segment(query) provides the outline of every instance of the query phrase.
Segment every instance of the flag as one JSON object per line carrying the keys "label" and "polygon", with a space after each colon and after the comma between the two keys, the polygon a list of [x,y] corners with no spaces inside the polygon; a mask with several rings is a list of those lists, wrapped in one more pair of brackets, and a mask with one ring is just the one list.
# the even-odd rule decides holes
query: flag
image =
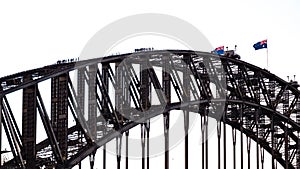
{"label": "flag", "polygon": [[214,51],[214,53],[218,54],[219,55],[224,54],[224,46],[219,46],[221,47],[217,47]]}
{"label": "flag", "polygon": [[254,50],[264,49],[262,48],[267,48],[267,40],[263,40],[263,41],[258,42],[253,45],[253,47],[256,49]]}

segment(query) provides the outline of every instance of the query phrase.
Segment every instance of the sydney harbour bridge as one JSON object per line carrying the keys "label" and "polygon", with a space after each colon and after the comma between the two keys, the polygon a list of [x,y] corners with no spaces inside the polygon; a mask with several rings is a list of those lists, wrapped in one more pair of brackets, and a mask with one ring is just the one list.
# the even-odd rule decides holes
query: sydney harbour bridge
{"label": "sydney harbour bridge", "polygon": [[[164,127],[160,130],[164,132],[164,162],[160,168],[170,169],[169,149],[170,137],[169,138],[170,116],[174,110],[182,110],[184,117],[184,151],[182,158],[185,168],[189,168],[189,147],[194,146],[189,143],[189,131],[190,115],[195,114],[201,118],[201,129],[198,134],[202,134],[200,164],[198,168],[209,168],[208,153],[212,152],[208,147],[209,119],[215,119],[218,137],[215,154],[215,158],[218,168],[264,168],[265,163],[271,164],[273,168],[300,169],[300,105],[298,85],[296,81],[287,82],[266,70],[240,60],[210,53],[186,50],[153,50],[108,56],[100,58],[62,62],[14,74],[0,78],[1,142],[1,157],[6,153],[12,153],[12,158],[0,164],[0,168],[8,169],[13,168],[29,169],[38,168],[66,168],[81,167],[82,160],[90,158],[90,168],[94,168],[94,160],[102,160],[103,166],[96,166],[100,168],[106,168],[107,161],[105,147],[108,142],[116,140],[116,162],[118,169],[121,162],[125,163],[125,168],[129,168],[128,151],[133,147],[128,147],[128,139],[131,129],[136,126],[141,126],[141,165],[133,168],[149,168],[149,150],[153,145],[149,144],[150,119],[162,114]],[[22,112],[14,112],[12,108],[15,104],[13,99],[9,99],[10,95],[21,90]],[[47,100],[40,91],[40,84],[49,80],[52,86],[47,90],[52,99]],[[42,141],[37,141],[39,129],[36,124],[39,119],[48,138]],[[8,151],[3,151],[2,142],[6,138],[9,145]],[[228,167],[228,155],[233,156],[233,165]],[[94,159],[95,153],[103,153],[103,159]],[[237,157],[237,141],[243,149]],[[271,157],[270,161],[265,161],[264,152],[269,153]],[[255,152],[251,151],[251,142],[256,142]],[[242,133],[241,140],[235,136],[237,132]],[[23,120],[21,124],[16,121],[17,116]],[[236,165],[236,159],[242,159],[239,166]],[[125,137],[125,143],[121,147],[121,139]],[[228,143],[232,145],[233,149],[226,149]],[[232,142],[228,142],[226,137],[233,137]],[[45,103],[46,101],[51,103],[48,109]],[[69,123],[70,118],[74,119],[75,123]],[[121,149],[125,151],[125,155],[121,155]],[[256,164],[252,162],[255,157]]]}

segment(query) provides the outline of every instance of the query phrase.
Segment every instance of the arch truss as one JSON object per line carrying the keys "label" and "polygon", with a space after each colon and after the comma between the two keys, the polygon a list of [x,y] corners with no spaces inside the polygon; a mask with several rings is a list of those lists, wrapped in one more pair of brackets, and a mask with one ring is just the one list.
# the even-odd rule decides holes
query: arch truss
{"label": "arch truss", "polygon": [[[185,147],[185,168],[188,168],[189,118],[191,112],[199,114],[202,122],[202,168],[208,168],[208,148],[209,140],[207,140],[209,119],[214,117],[217,121],[218,145],[218,167],[226,168],[226,151],[226,144],[233,144],[234,168],[250,167],[251,163],[250,146],[251,140],[257,142],[256,155],[257,167],[264,165],[264,151],[270,153],[272,160],[272,167],[276,168],[277,162],[285,168],[300,169],[300,105],[298,85],[295,81],[287,82],[266,70],[242,61],[212,54],[203,52],[180,50],[163,50],[157,51],[139,52],[73,62],[55,64],[7,76],[0,79],[0,107],[1,113],[0,120],[1,140],[7,139],[10,148],[9,152],[14,158],[0,164],[0,168],[37,168],[42,167],[71,168],[77,165],[81,166],[81,161],[87,157],[90,158],[91,169],[94,165],[95,153],[99,147],[105,147],[107,142],[113,139],[117,139],[117,166],[120,167],[122,145],[121,141],[123,136],[128,140],[129,132],[132,127],[141,125],[142,168],[149,168],[149,146],[150,118],[162,114],[164,121],[165,168],[169,168],[169,129],[170,113],[174,110],[182,110],[184,115]],[[22,106],[22,112],[15,112],[12,106],[16,106],[10,95],[21,90]],[[39,130],[36,123],[40,120],[47,137],[44,141],[37,142]],[[47,99],[41,91],[43,82],[48,82],[50,87],[47,91],[51,96]],[[230,125],[232,129],[233,143],[226,142],[226,129]],[[241,157],[236,157],[236,144],[239,140],[241,147],[246,147],[246,151],[241,153]],[[106,168],[105,149],[103,149],[103,168]],[[236,158],[241,158],[241,167],[236,166]],[[236,138],[236,131],[242,132],[241,139]],[[125,162],[128,169],[128,159],[126,155]],[[128,142],[125,147],[128,155]],[[224,154],[221,161],[221,149]],[[16,122],[21,118],[22,124]],[[247,156],[247,162],[242,156]],[[1,150],[1,154],[7,153]],[[50,107],[46,106],[49,101]]]}

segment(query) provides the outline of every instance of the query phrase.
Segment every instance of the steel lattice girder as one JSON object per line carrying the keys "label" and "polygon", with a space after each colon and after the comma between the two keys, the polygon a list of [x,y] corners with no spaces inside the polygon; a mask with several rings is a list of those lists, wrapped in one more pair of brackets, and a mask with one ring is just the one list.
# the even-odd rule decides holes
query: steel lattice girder
{"label": "steel lattice girder", "polygon": [[[98,99],[102,108],[109,107],[110,101],[106,85],[110,84],[107,80],[114,84],[116,83],[113,73],[110,67],[110,63],[119,63],[130,57],[132,62],[136,64],[141,64],[144,57],[148,57],[148,61],[151,66],[162,67],[163,63],[163,56],[168,56],[174,65],[183,60],[183,56],[192,59],[188,66],[197,80],[193,87],[197,86],[198,96],[198,100],[190,101],[186,103],[168,103],[164,112],[169,112],[170,110],[181,109],[187,106],[196,105],[194,112],[198,112],[200,107],[207,107],[210,103],[210,99],[212,96],[209,86],[211,79],[207,79],[207,73],[216,73],[217,69],[216,62],[210,62],[210,65],[202,65],[204,59],[220,59],[224,69],[227,83],[226,96],[226,103],[230,107],[225,111],[226,115],[222,121],[232,126],[259,143],[265,150],[274,155],[276,160],[283,165],[288,164],[292,168],[294,167],[296,158],[291,158],[292,153],[300,153],[297,150],[299,139],[294,133],[300,131],[300,125],[297,120],[299,112],[296,108],[300,93],[295,84],[286,82],[268,71],[242,61],[223,57],[208,53],[182,50],[169,50],[167,51],[158,51],[142,52],[81,61],[76,63],[67,63],[47,66],[40,68],[11,75],[0,79],[1,88],[0,93],[1,98],[10,93],[22,89],[37,85],[41,82],[50,78],[54,79],[67,74],[71,71],[81,69],[97,64],[102,65],[106,65],[107,69],[103,69],[102,74],[98,69],[97,76],[98,86],[102,92],[97,94],[99,98],[105,99]],[[107,132],[101,138],[97,144],[94,143],[85,135],[81,141],[87,141],[69,155],[64,167],[69,168],[75,165],[102,145],[114,138],[118,137],[117,133]],[[120,114],[110,105],[111,112],[107,119],[113,124],[116,129],[122,133],[128,130],[139,123],[143,123],[148,119],[157,115],[155,111],[146,115],[140,115],[135,122],[125,119],[120,120]],[[164,89],[155,78],[155,72],[150,70],[142,76],[144,80],[147,75],[154,87]],[[246,119],[253,124],[255,123],[251,112],[257,116],[266,119],[259,125],[250,127],[240,123]],[[78,131],[84,132],[82,125],[78,124],[66,130],[69,136],[79,136]],[[132,99],[136,97],[136,102],[138,99],[138,95],[134,96],[134,89],[138,94],[140,89],[144,89],[137,86],[130,86],[130,95]],[[37,152],[49,146],[50,142],[46,140],[36,145]],[[171,78],[178,92],[177,96],[182,98],[184,91],[178,87],[174,74]],[[279,140],[276,146],[266,140],[272,136]],[[74,145],[78,144],[79,138],[76,142],[68,140],[67,145],[67,151]],[[127,68],[127,75],[133,80],[136,75],[132,74],[134,69]],[[177,71],[184,71],[180,66],[172,66]],[[239,113],[242,107],[252,111]],[[140,109],[139,102],[131,109]],[[256,135],[256,130],[260,130],[261,136]],[[136,83],[137,79],[131,83],[138,85],[142,82]],[[24,80],[28,76],[33,80]],[[142,100],[142,105],[146,104],[145,100]],[[277,121],[270,124],[271,119]],[[284,154],[280,154],[280,149],[284,151]],[[287,143],[291,145],[287,150]],[[68,95],[68,97],[76,97],[73,95]],[[292,102],[286,104],[287,100]],[[286,107],[284,110],[280,107]]]}

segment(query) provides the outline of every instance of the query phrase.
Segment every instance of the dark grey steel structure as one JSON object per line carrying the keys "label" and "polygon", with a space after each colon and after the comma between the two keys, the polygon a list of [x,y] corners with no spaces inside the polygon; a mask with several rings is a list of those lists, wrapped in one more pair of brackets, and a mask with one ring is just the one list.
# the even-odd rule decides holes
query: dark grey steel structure
{"label": "dark grey steel structure", "polygon": [[[66,63],[60,63],[26,71],[0,78],[0,107],[1,113],[0,120],[1,124],[0,131],[6,131],[0,135],[8,138],[13,159],[3,164],[0,168],[13,168],[30,169],[43,167],[50,168],[71,168],[77,165],[81,166],[81,161],[89,156],[91,168],[94,168],[94,157],[97,149],[113,139],[117,139],[117,165],[120,169],[121,155],[121,148],[126,150],[126,156],[128,156],[128,136],[132,127],[141,125],[142,164],[141,168],[149,168],[149,145],[150,119],[162,113],[164,118],[165,156],[164,169],[169,169],[169,131],[170,113],[174,110],[183,110],[184,116],[185,146],[185,169],[189,168],[188,164],[189,156],[189,137],[188,133],[190,113],[198,113],[201,118],[203,139],[201,160],[203,165],[198,167],[204,169],[209,168],[208,159],[207,123],[209,117],[219,119],[217,123],[218,133],[218,167],[227,168],[226,155],[227,151],[233,151],[233,168],[260,168],[264,166],[264,149],[272,155],[272,168],[277,168],[275,161],[279,162],[286,169],[300,169],[300,103],[298,85],[295,81],[287,82],[266,70],[240,60],[203,52],[183,50],[158,50],[131,53]],[[22,130],[20,130],[11,107],[13,101],[7,99],[8,95],[22,89]],[[39,83],[51,79],[51,112],[47,112],[44,101],[39,89]],[[37,121],[39,115],[47,135],[47,139],[41,142],[37,142]],[[157,111],[161,106],[152,104],[151,93],[157,94],[160,105],[165,105],[163,111]],[[231,125],[233,143],[226,142],[226,129]],[[256,152],[250,152],[251,140],[257,142]],[[236,145],[237,141],[241,147],[241,157],[236,157]],[[251,153],[254,153],[259,163],[251,165]],[[70,79],[70,72],[74,72],[77,76],[76,83]],[[103,168],[106,169],[106,152],[104,148],[103,155]],[[213,92],[225,99],[213,100]],[[75,125],[68,124],[70,114],[75,121]],[[226,106],[221,110],[216,108],[221,101]],[[162,69],[162,75],[155,72],[154,67]],[[126,137],[125,147],[121,147],[122,137]],[[233,150],[226,149],[226,144],[233,144]],[[235,137],[237,130],[243,133],[240,138]],[[214,116],[210,111],[221,113],[221,117]],[[125,167],[129,169],[128,158],[125,157]],[[237,158],[241,159],[241,166],[236,166]],[[216,85],[216,91],[211,90],[210,84]],[[135,66],[144,71],[137,73]],[[224,80],[225,87],[220,84],[220,80]],[[114,96],[108,91],[115,91]],[[221,160],[221,149],[224,154]],[[179,101],[173,101],[174,96]],[[173,88],[175,93],[170,92]],[[246,155],[248,160],[244,161]]]}

